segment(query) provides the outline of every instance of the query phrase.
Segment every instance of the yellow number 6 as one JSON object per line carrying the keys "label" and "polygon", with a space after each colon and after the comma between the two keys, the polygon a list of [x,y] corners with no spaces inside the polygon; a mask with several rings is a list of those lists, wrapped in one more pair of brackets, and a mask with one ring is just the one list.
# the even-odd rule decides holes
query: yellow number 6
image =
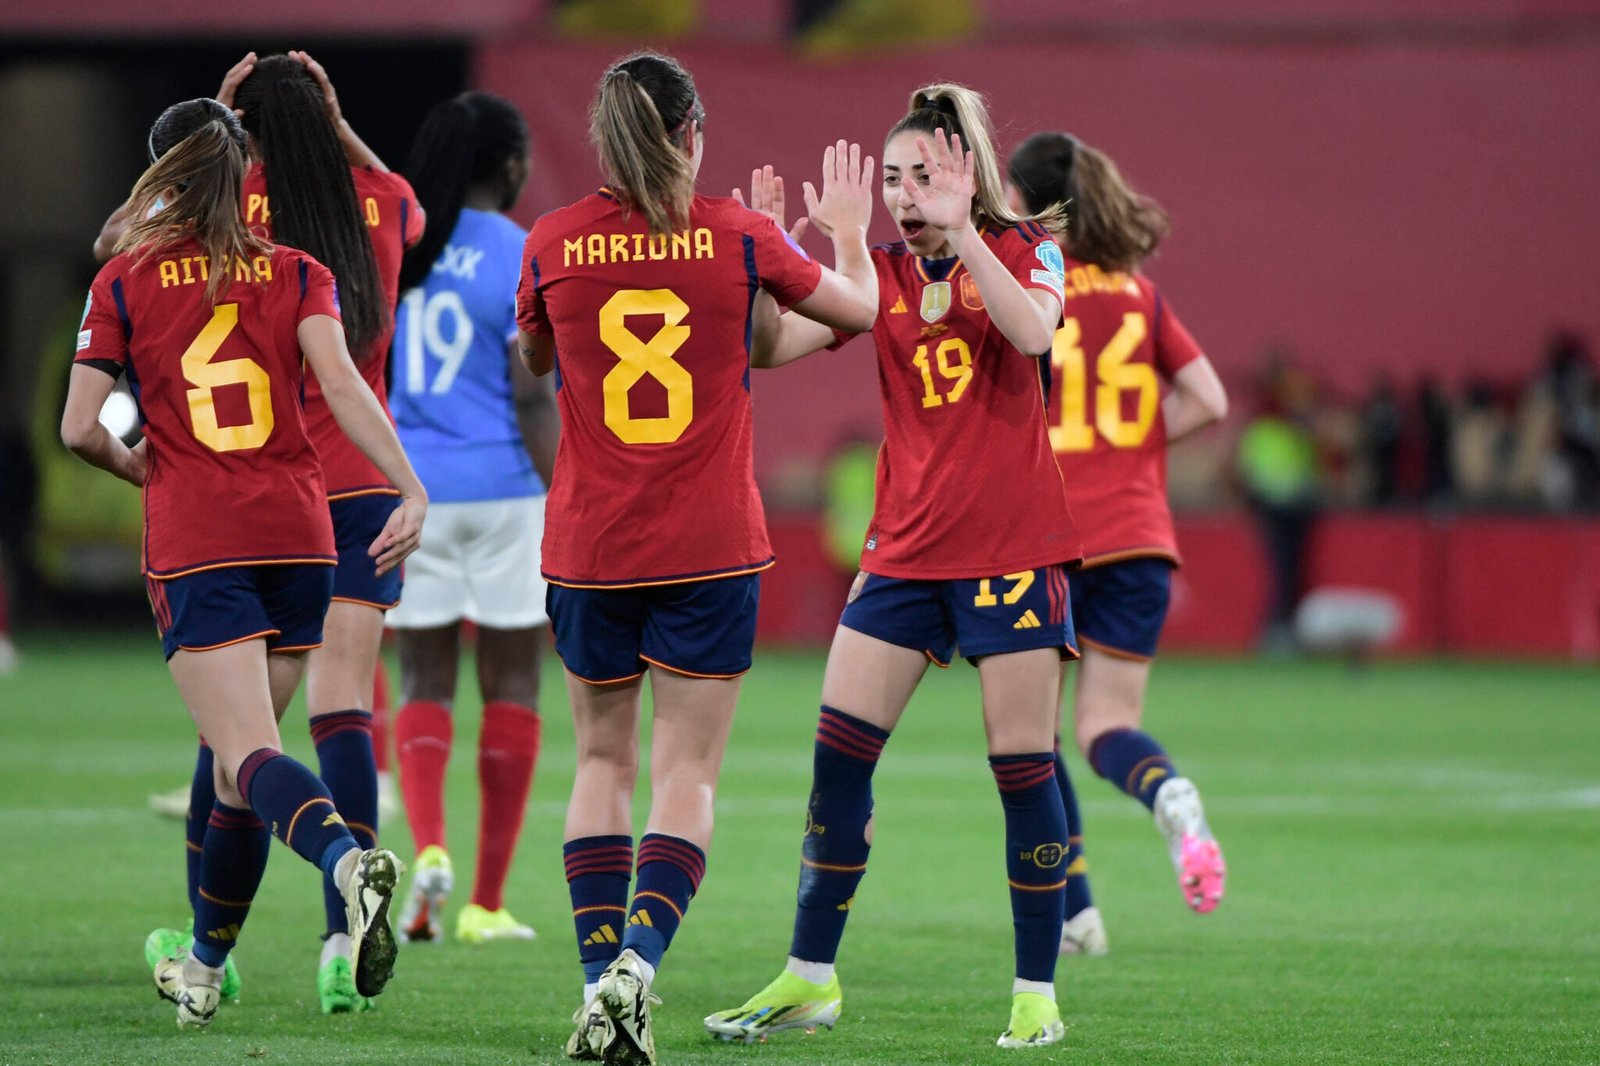
{"label": "yellow number 6", "polygon": [[[604,422],[621,441],[628,444],[664,444],[678,440],[693,418],[693,380],[688,370],[672,358],[690,336],[691,328],[680,324],[690,307],[669,289],[617,291],[599,311],[599,338],[621,361],[603,377]],[[646,376],[654,378],[664,389],[667,397],[667,414],[663,417],[633,417],[630,412],[629,391]],[[661,315],[664,324],[648,342],[640,340],[625,324],[629,315]]]}
{"label": "yellow number 6", "polygon": [[[180,365],[185,380],[195,387],[186,392],[194,437],[212,450],[219,453],[258,448],[269,439],[275,424],[268,373],[257,363],[248,358],[211,362],[225,340],[238,324],[238,304],[222,304],[214,307],[212,318],[190,344],[182,356]],[[228,385],[244,385],[247,389],[250,421],[242,425],[219,427],[214,402],[214,389]]]}

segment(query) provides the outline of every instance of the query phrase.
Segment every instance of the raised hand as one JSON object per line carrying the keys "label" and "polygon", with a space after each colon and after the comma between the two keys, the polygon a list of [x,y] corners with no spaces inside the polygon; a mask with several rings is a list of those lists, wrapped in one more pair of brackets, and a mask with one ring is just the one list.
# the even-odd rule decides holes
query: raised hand
{"label": "raised hand", "polygon": [[315,80],[325,100],[330,120],[337,130],[343,120],[342,114],[333,85],[324,67],[304,51],[291,50],[286,54],[292,59],[302,64]]}
{"label": "raised hand", "polygon": [[859,229],[864,233],[870,220],[873,196],[874,161],[872,156],[861,157],[860,145],[841,140],[825,150],[823,162],[823,188],[820,197],[810,182],[804,183],[804,197],[812,224],[831,239],[836,229]]}
{"label": "raised hand", "polygon": [[920,135],[915,141],[928,179],[925,184],[914,180],[904,183],[907,193],[928,225],[948,231],[959,229],[970,223],[975,186],[973,153],[965,150],[958,134],[947,140],[944,130],[936,130],[933,145]]}
{"label": "raised hand", "polygon": [[[750,198],[747,202],[741,190],[736,187],[732,192],[733,198],[743,206],[772,218],[782,230],[785,226],[786,205],[783,178],[776,175],[771,164],[752,170],[750,186],[751,190]],[[808,219],[803,215],[788,232],[790,239],[798,243],[807,229]]]}
{"label": "raised hand", "polygon": [[252,73],[258,56],[254,51],[250,51],[227,71],[215,96],[218,102],[240,114],[234,107],[234,100],[238,86]]}

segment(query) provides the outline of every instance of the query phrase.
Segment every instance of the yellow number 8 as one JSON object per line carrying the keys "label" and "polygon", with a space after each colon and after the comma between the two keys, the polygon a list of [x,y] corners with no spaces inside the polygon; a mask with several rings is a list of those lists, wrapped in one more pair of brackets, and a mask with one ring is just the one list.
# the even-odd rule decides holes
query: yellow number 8
{"label": "yellow number 8", "polygon": [[[678,440],[693,418],[693,380],[688,370],[672,358],[690,336],[690,327],[679,324],[690,309],[671,289],[649,290],[621,290],[614,294],[599,311],[599,338],[621,361],[603,378],[604,422],[620,440],[628,444],[664,444]],[[647,375],[663,386],[667,397],[667,414],[663,417],[634,417],[630,414],[629,391]],[[640,340],[625,324],[628,315],[661,315],[665,322],[648,342]]]}
{"label": "yellow number 8", "polygon": [[[194,437],[212,450],[219,453],[258,448],[268,440],[275,425],[268,374],[259,364],[246,357],[214,363],[210,361],[238,323],[238,304],[222,304],[214,307],[212,318],[190,344],[180,359],[183,376],[193,387],[186,393]],[[225,427],[219,426],[214,403],[214,389],[229,385],[245,385],[247,390],[250,420],[247,424]]]}

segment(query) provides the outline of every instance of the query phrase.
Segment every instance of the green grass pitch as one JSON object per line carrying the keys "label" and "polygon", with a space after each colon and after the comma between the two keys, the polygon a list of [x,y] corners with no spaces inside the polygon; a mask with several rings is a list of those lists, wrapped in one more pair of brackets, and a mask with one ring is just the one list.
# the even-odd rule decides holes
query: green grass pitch
{"label": "green grass pitch", "polygon": [[[657,1040],[663,1064],[1100,1063],[1600,1063],[1600,670],[1530,665],[1395,664],[1355,675],[1334,664],[1167,661],[1155,669],[1148,724],[1201,786],[1232,871],[1220,911],[1201,919],[1182,906],[1163,847],[1143,811],[1076,763],[1096,896],[1109,924],[1110,958],[1064,960],[1056,981],[1069,1035],[1059,1048],[1005,1053],[992,1047],[1007,1018],[1011,943],[996,794],[984,758],[974,670],[932,671],[879,769],[877,847],[840,957],[846,1015],[834,1033],[782,1034],[766,1046],[714,1046],[699,1028],[704,1013],[737,1004],[777,973],[787,947],[822,657],[767,652],[747,682],[723,781],[708,877],[658,980]],[[377,1013],[324,1019],[317,1011],[313,981],[321,919],[316,873],[279,844],[238,953],[245,993],[206,1033],[179,1033],[140,960],[145,932],[184,918],[181,827],[147,813],[146,795],[186,781],[192,734],[153,641],[98,637],[25,642],[22,672],[0,682],[0,1064],[559,1063],[579,984],[559,854],[561,816],[572,768],[571,734],[558,675],[547,660],[544,748],[507,904],[541,933],[535,944],[408,947]],[[470,876],[475,845],[477,703],[462,699],[449,786],[450,829],[458,874]],[[310,751],[299,704],[285,721],[287,749],[304,758]],[[384,840],[409,859],[410,839],[398,824]]]}

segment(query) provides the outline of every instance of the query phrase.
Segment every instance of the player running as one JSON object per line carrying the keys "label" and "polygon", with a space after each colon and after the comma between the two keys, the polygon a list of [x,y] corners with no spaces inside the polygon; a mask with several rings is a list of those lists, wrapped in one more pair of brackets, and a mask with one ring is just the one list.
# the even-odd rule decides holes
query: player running
{"label": "player running", "polygon": [[[209,1025],[220,999],[224,964],[240,933],[267,861],[270,831],[321,870],[349,925],[354,989],[362,996],[378,995],[391,974],[396,949],[386,913],[401,866],[390,852],[361,847],[321,779],[281,751],[277,721],[297,687],[310,650],[321,645],[336,556],[321,469],[301,413],[302,359],[310,363],[337,423],[401,496],[367,551],[373,568],[387,573],[416,547],[427,500],[383,411],[349,359],[332,274],[307,253],[270,244],[248,229],[240,209],[247,136],[230,109],[215,100],[194,100],[165,111],[150,132],[152,164],[132,190],[128,225],[90,291],[62,424],[62,440],[83,459],[144,488],[146,585],[172,675],[196,725],[212,746],[215,796],[200,849],[193,944],[156,962],[156,988],[177,1005],[179,1025]],[[131,376],[146,440],[131,451],[97,422],[106,396],[124,371]]]}
{"label": "player running", "polygon": [[[1146,805],[1167,842],[1185,901],[1199,914],[1213,911],[1224,893],[1225,866],[1193,782],[1179,775],[1163,747],[1140,729],[1146,683],[1169,602],[1171,575],[1179,560],[1166,490],[1166,446],[1226,416],[1227,397],[1216,371],[1139,265],[1156,251],[1169,226],[1158,204],[1132,190],[1109,157],[1067,134],[1047,132],[1031,136],[1011,157],[1009,173],[1018,209],[1037,210],[1066,203],[1070,222],[1056,233],[1067,250],[1064,322],[1051,351],[1055,382],[1049,399],[1050,439],[1062,469],[1074,515],[1084,531],[1085,570],[1072,584],[1072,612],[1082,649],[1073,702],[1077,745],[1096,773]],[[1070,875],[1062,951],[1104,954],[1106,935],[1085,875]],[[1069,870],[1084,871],[1077,800],[1064,776],[1062,786],[1072,844]]]}
{"label": "player running", "polygon": [[[832,237],[840,274],[817,265],[770,220],[727,199],[695,195],[694,182],[703,157],[705,111],[690,74],[669,57],[639,52],[613,64],[601,81],[590,127],[609,184],[536,222],[526,244],[518,303],[523,353],[537,375],[556,369],[561,430],[542,551],[549,610],[574,716],[578,765],[565,828],[565,863],[586,986],[568,1056],[611,1063],[653,1063],[651,981],[702,878],[712,825],[712,801],[742,677],[751,664],[760,573],[774,562],[753,470],[748,374],[753,302],[760,291],[807,316],[847,330],[870,328],[877,289],[863,236],[870,213],[871,162],[843,144],[826,154],[821,202],[808,195],[814,224]],[[630,810],[638,770],[640,697],[646,672],[653,690],[652,802],[629,905],[634,854]]]}
{"label": "player running", "polygon": [[[385,370],[403,251],[422,234],[423,215],[406,180],[388,171],[342,117],[334,90],[323,68],[304,52],[260,58],[252,51],[226,72],[217,99],[240,112],[253,161],[243,180],[242,198],[247,224],[259,235],[308,252],[331,269],[339,282],[345,337],[361,376],[386,412]],[[304,407],[307,430],[322,464],[339,557],[323,645],[310,654],[306,704],[321,774],[356,838],[369,847],[376,843],[378,819],[377,780],[369,710],[385,611],[399,600],[402,575],[397,567],[378,572],[364,551],[398,505],[397,488],[341,434],[316,379],[307,381]],[[369,1006],[354,990],[350,942],[340,899],[324,891],[326,930],[317,975],[318,997],[323,1013],[347,1012]],[[192,786],[187,830],[191,857],[205,828],[201,813],[209,808],[210,752],[202,739]],[[147,943],[146,954],[152,965],[182,946],[183,934],[159,929]],[[238,995],[238,977],[233,971],[224,992],[230,1000]]]}
{"label": "player running", "polygon": [[395,388],[391,401],[401,440],[429,490],[432,507],[425,543],[408,562],[404,596],[387,620],[398,632],[404,703],[395,721],[402,789],[417,856],[399,933],[412,942],[441,937],[440,915],[454,878],[445,838],[442,786],[450,749],[462,619],[477,625],[477,677],[484,704],[477,765],[481,799],[476,873],[471,902],[457,915],[456,938],[469,942],[533,938],[534,932],[503,908],[503,889],[520,830],[540,741],[538,702],[541,648],[546,639],[545,586],[538,572],[538,541],[543,529],[545,482],[553,464],[558,425],[550,383],[533,378],[512,354],[517,329],[515,301],[525,231],[501,213],[514,207],[530,170],[526,121],[509,102],[485,93],[467,92],[432,108],[419,130],[405,169],[430,217],[429,232],[408,254],[401,272],[402,297],[395,335]]}
{"label": "player running", "polygon": [[[886,437],[880,457],[875,514],[826,667],[791,952],[785,972],[742,1006],[706,1017],[707,1030],[722,1039],[754,1040],[785,1029],[834,1025],[843,1011],[841,986],[834,965],[849,909],[865,871],[872,837],[872,777],[881,752],[930,662],[946,666],[957,649],[978,668],[990,762],[1006,817],[1006,873],[1011,892],[1016,966],[1010,1022],[997,1042],[1008,1049],[1055,1043],[1065,1032],[1052,986],[1062,919],[1067,834],[1051,741],[1061,660],[1075,655],[1065,567],[1079,557],[1079,542],[1045,430],[1038,357],[1050,349],[1062,304],[1062,259],[1041,222],[1056,224],[1059,208],[1029,220],[1006,206],[988,119],[981,96],[959,85],[938,84],[919,89],[885,141],[882,196],[903,240],[871,251],[881,290],[875,327]],[[776,367],[845,338],[789,315],[772,320],[771,344],[757,345],[758,362]]]}

